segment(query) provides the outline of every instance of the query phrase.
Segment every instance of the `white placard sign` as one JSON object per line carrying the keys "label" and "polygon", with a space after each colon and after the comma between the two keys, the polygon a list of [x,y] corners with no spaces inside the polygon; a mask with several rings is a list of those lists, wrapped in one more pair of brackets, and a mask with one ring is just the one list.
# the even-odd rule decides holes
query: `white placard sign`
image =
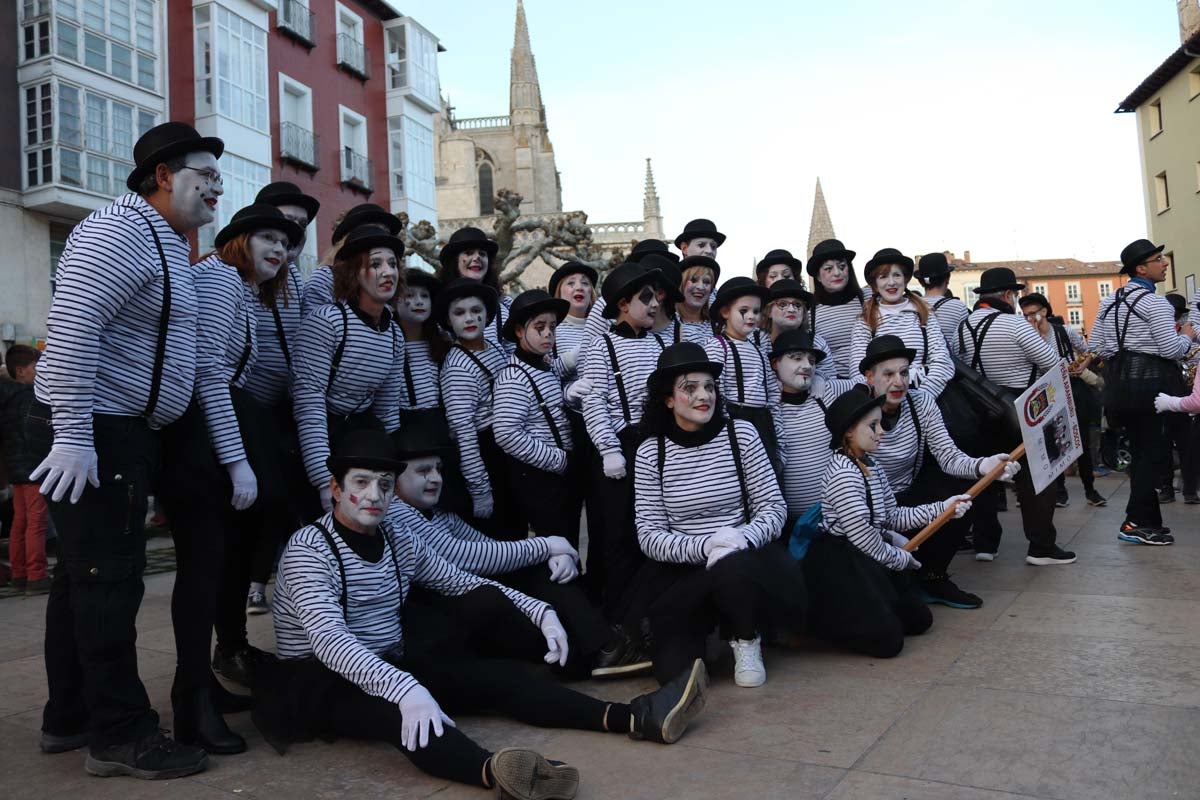
{"label": "white placard sign", "polygon": [[1068,466],[1076,461],[1084,451],[1071,388],[1067,360],[1061,360],[1057,366],[1043,375],[1015,401],[1030,472],[1035,490],[1039,493],[1053,482]]}

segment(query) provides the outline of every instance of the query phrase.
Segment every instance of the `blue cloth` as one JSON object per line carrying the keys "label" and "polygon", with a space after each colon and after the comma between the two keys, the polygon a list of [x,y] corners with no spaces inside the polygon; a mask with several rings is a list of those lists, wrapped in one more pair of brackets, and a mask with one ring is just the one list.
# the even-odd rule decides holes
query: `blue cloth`
{"label": "blue cloth", "polygon": [[1138,284],[1152,293],[1156,292],[1154,282],[1146,278],[1140,276],[1131,278],[1128,282],[1130,284]]}
{"label": "blue cloth", "polygon": [[789,554],[798,562],[803,560],[812,541],[822,535],[823,531],[820,524],[822,520],[822,509],[820,503],[814,503],[797,520],[790,533],[788,546]]}

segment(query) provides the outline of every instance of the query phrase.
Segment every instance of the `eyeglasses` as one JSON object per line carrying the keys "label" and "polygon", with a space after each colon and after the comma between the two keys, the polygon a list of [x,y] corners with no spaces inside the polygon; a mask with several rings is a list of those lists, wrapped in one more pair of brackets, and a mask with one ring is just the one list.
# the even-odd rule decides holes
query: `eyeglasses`
{"label": "eyeglasses", "polygon": [[212,186],[219,187],[223,187],[223,180],[220,173],[208,168],[197,168],[185,165],[180,169],[185,169],[197,172],[206,182]]}
{"label": "eyeglasses", "polygon": [[1147,265],[1155,263],[1169,263],[1168,258],[1164,255],[1160,253],[1153,257],[1143,262],[1142,261],[1143,265]]}
{"label": "eyeglasses", "polygon": [[790,300],[777,300],[775,303],[775,307],[783,311],[794,310],[798,311],[803,309],[804,305],[802,302]]}

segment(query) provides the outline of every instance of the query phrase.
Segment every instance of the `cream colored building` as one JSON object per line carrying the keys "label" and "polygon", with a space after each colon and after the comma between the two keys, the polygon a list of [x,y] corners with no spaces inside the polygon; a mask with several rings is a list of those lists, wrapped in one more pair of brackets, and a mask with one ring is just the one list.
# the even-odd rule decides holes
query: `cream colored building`
{"label": "cream colored building", "polygon": [[1117,113],[1136,113],[1147,222],[1150,237],[1155,243],[1164,244],[1173,267],[1164,288],[1176,288],[1190,296],[1200,280],[1200,0],[1177,0],[1182,44],[1119,105]]}

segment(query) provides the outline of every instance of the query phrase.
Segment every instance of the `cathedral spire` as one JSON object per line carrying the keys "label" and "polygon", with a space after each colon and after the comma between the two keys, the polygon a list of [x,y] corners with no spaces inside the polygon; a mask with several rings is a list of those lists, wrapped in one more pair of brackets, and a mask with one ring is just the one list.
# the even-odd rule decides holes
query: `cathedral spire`
{"label": "cathedral spire", "polygon": [[526,18],[522,0],[517,0],[514,42],[511,54],[510,91],[510,113],[513,125],[522,124],[535,125],[544,122],[544,111],[541,98],[535,59],[532,52]]}
{"label": "cathedral spire", "polygon": [[663,240],[663,224],[662,215],[653,175],[650,158],[646,158],[646,171],[644,197],[644,209],[645,237]]}
{"label": "cathedral spire", "polygon": [[807,247],[808,255],[811,256],[814,247],[823,240],[836,238],[829,211],[827,207],[819,177],[817,178],[810,230]]}

